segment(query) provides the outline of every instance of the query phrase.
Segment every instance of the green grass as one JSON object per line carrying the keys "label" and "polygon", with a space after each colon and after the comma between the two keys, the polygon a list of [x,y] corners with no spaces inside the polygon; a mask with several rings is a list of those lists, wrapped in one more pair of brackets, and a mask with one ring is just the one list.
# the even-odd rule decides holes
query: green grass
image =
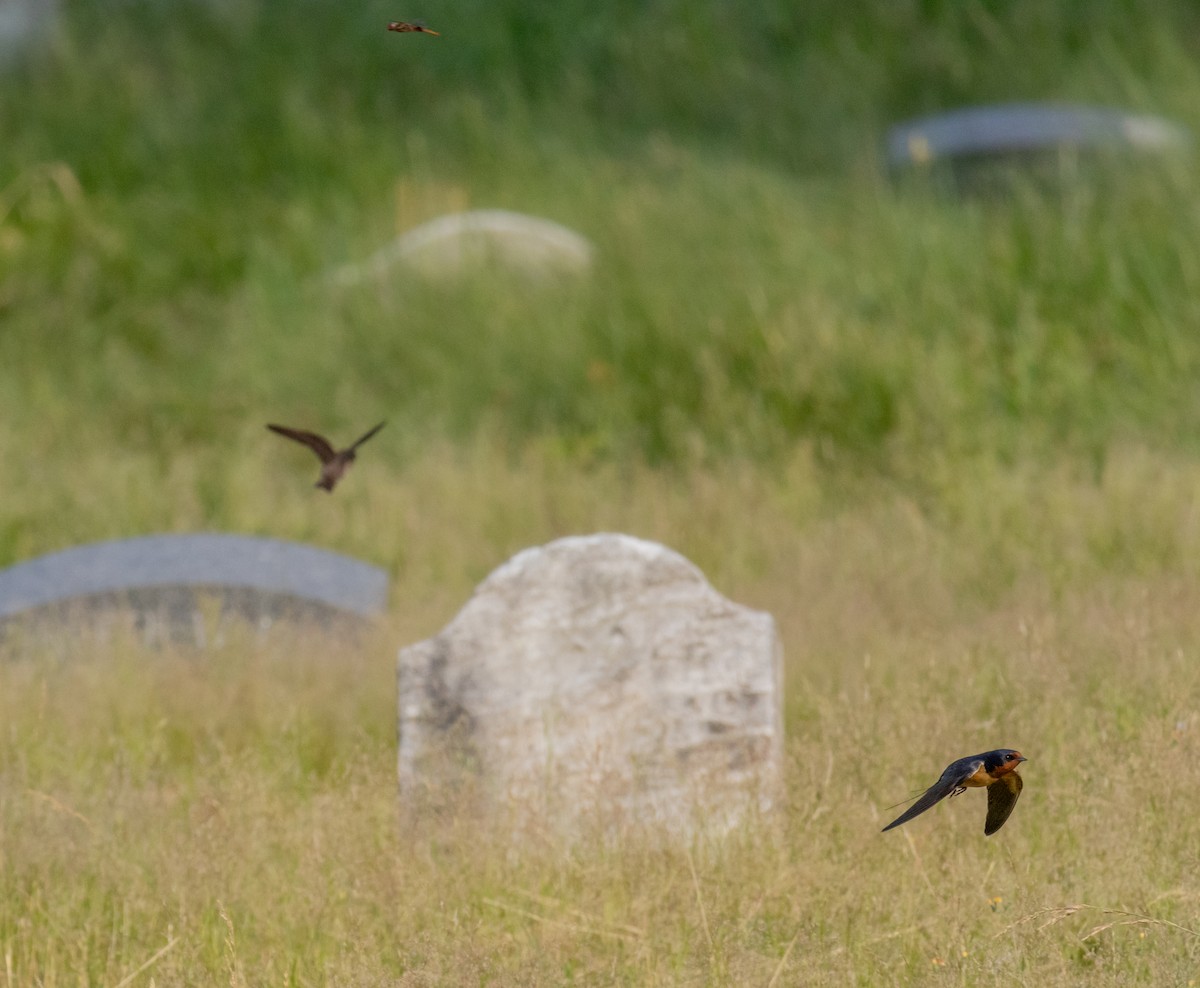
{"label": "green grass", "polygon": [[[1164,114],[1200,132],[1199,11],[1182,2],[770,3],[745,12],[711,0],[606,6],[463,1],[439,10],[309,2],[205,5],[78,0],[48,53],[0,77],[0,462],[0,565],[80,542],[160,531],[227,530],[309,541],[387,566],[395,587],[387,620],[362,642],[239,636],[202,654],[150,651],[130,636],[6,644],[0,665],[0,975],[6,984],[746,984],[1185,985],[1200,976],[1197,798],[1200,427],[1200,187],[1190,155],[1151,161],[1115,156],[975,198],[881,174],[879,142],[888,123],[935,109],[999,99],[1081,100]],[[632,827],[615,846],[595,835],[569,848],[548,830],[515,849],[466,811],[404,828],[395,802],[394,649],[436,632],[490,570],[517,550],[564,534],[616,529],[662,541],[697,562],[724,593],[776,615],[786,646],[788,747],[782,808],[723,839],[666,845]],[[586,283],[533,289],[492,276],[441,286],[402,275],[350,291],[329,288],[322,273],[368,256],[400,232],[461,204],[524,210],[574,227],[597,245],[597,269]],[[981,798],[972,792],[885,836],[886,807],[959,755],[999,745],[1023,749],[1028,787],[1005,830],[984,840]],[[333,499],[311,491],[316,462],[262,427],[283,420],[348,439],[384,416],[390,421]],[[424,16],[442,38],[387,35],[384,23]]]}
{"label": "green grass", "polygon": [[[223,16],[136,3],[122,16],[75,17],[51,55],[8,81],[22,96],[0,124],[3,215],[4,419],[25,436],[32,420],[56,415],[59,430],[78,424],[80,407],[101,407],[122,440],[166,456],[177,438],[209,445],[263,408],[337,424],[392,411],[418,433],[462,438],[489,422],[517,444],[549,434],[598,452],[675,463],[703,450],[770,458],[799,438],[816,439],[827,454],[888,470],[932,445],[1011,453],[1026,445],[1098,456],[1113,439],[1195,435],[1196,310],[1197,185],[1189,160],[1137,168],[1130,161],[1054,193],[970,202],[886,182],[876,154],[884,125],[906,114],[998,96],[1108,101],[1198,124],[1191,96],[1200,85],[1189,50],[1177,42],[1197,20],[1190,8],[1090,5],[1086,45],[1072,26],[1079,10],[1034,4],[897,6],[853,19],[817,5],[802,17],[779,9],[727,26],[718,7],[693,4],[592,16],[565,4],[553,17],[493,5],[450,9],[441,39],[387,35],[370,7],[353,16],[324,4],[268,5]],[[375,291],[334,292],[320,286],[321,271],[362,257],[451,201],[526,210],[565,222],[597,242],[600,269],[588,287],[543,295],[484,284],[448,290],[397,277]],[[925,61],[934,51],[964,79],[955,87]],[[1041,43],[1045,59],[1016,58],[1016,49]],[[906,31],[922,51],[897,43]]]}

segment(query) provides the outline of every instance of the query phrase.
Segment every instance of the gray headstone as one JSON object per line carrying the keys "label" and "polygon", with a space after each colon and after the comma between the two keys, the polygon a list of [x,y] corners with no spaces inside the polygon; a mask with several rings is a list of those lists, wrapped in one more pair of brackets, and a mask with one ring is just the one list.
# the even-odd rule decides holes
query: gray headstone
{"label": "gray headstone", "polygon": [[545,219],[504,210],[474,210],[443,216],[410,230],[362,262],[345,266],[331,274],[334,284],[351,285],[392,273],[398,265],[430,281],[461,279],[480,270],[495,269],[535,280],[586,273],[592,265],[593,247],[584,237],[561,225]]}
{"label": "gray headstone", "polygon": [[227,534],[165,534],[98,543],[49,554],[0,571],[0,622],[22,616],[78,614],[114,606],[128,607],[138,612],[166,614],[169,619],[187,623],[197,594],[218,596],[224,607],[254,619],[303,614],[319,618],[338,616],[364,617],[379,612],[386,603],[388,584],[387,572],[357,560],[310,546],[271,539]]}
{"label": "gray headstone", "polygon": [[1058,104],[1016,103],[966,108],[909,121],[889,129],[885,151],[890,168],[928,165],[940,160],[1015,155],[1068,147],[1086,149],[1121,146],[1154,151],[1189,146],[1191,137],[1184,128],[1157,117],[1131,114],[1110,108]]}
{"label": "gray headstone", "polygon": [[779,769],[782,741],[781,648],[772,616],[733,603],[716,592],[693,564],[664,546],[618,534],[566,538],[520,553],[487,577],[455,619],[437,637],[400,650],[399,659],[399,779],[403,800],[416,808],[448,787],[463,787],[516,826],[528,820],[576,831],[586,821],[649,822],[687,830],[697,821],[719,827],[732,823],[751,806],[768,806]]}
{"label": "gray headstone", "polygon": [[0,0],[0,67],[7,66],[46,41],[58,19],[58,0]]}

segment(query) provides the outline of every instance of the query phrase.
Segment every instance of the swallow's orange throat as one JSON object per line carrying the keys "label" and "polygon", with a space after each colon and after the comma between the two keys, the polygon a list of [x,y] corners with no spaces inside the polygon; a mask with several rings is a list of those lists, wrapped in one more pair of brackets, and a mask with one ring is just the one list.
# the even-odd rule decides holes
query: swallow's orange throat
{"label": "swallow's orange throat", "polygon": [[1026,760],[1022,755],[1018,761],[1008,762],[993,770],[992,775],[994,779],[998,779],[1016,770],[1020,764]]}

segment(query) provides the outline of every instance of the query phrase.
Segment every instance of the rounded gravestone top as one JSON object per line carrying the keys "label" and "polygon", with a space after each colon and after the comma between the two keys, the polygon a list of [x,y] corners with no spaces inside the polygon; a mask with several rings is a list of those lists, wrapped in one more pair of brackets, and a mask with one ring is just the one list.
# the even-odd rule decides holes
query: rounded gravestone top
{"label": "rounded gravestone top", "polygon": [[621,533],[597,533],[589,535],[562,537],[547,544],[522,550],[494,570],[479,587],[479,593],[498,583],[521,579],[532,573],[570,565],[577,559],[583,560],[593,570],[615,561],[627,572],[631,560],[636,559],[644,565],[652,564],[669,567],[675,575],[705,583],[704,574],[697,566],[680,554],[661,544]]}
{"label": "rounded gravestone top", "polygon": [[481,270],[494,269],[538,280],[585,273],[591,268],[594,251],[589,241],[576,232],[549,220],[506,210],[490,209],[448,214],[412,229],[362,262],[345,266],[332,273],[333,283],[348,285],[386,275],[399,265],[430,281],[459,279]]}
{"label": "rounded gravestone top", "polygon": [[388,582],[387,572],[360,561],[310,546],[273,539],[230,534],[199,534],[153,535],[91,544],[56,552],[0,570],[0,621],[42,608],[113,602],[153,601],[156,592],[176,596],[180,590],[209,590],[218,592],[233,604],[249,604],[252,611],[273,600],[299,611],[307,608],[365,616],[381,611],[386,601]]}

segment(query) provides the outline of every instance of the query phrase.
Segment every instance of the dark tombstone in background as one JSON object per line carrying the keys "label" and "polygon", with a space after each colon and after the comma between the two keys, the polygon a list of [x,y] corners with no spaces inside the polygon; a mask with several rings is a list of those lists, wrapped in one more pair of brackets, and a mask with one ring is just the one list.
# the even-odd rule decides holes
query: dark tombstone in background
{"label": "dark tombstone in background", "polygon": [[1013,103],[964,108],[907,121],[888,130],[885,152],[888,167],[894,174],[909,171],[928,171],[944,166],[958,179],[969,178],[995,165],[1026,167],[1050,160],[1059,160],[1064,152],[1075,156],[1127,151],[1157,153],[1188,148],[1192,141],[1187,129],[1156,116],[1133,114],[1105,107],[1044,103]]}
{"label": "dark tombstone in background", "polygon": [[93,622],[106,611],[132,611],[140,628],[155,638],[160,630],[173,639],[192,637],[203,644],[203,601],[216,601],[221,618],[232,613],[263,629],[281,618],[326,622],[364,618],[381,611],[387,599],[388,575],[380,568],[315,547],[271,539],[228,534],[185,534],[148,536],[93,544],[49,554],[0,571],[0,628],[17,620],[38,626]]}
{"label": "dark tombstone in background", "polygon": [[59,0],[0,0],[0,70],[7,69],[46,45],[58,20]]}

